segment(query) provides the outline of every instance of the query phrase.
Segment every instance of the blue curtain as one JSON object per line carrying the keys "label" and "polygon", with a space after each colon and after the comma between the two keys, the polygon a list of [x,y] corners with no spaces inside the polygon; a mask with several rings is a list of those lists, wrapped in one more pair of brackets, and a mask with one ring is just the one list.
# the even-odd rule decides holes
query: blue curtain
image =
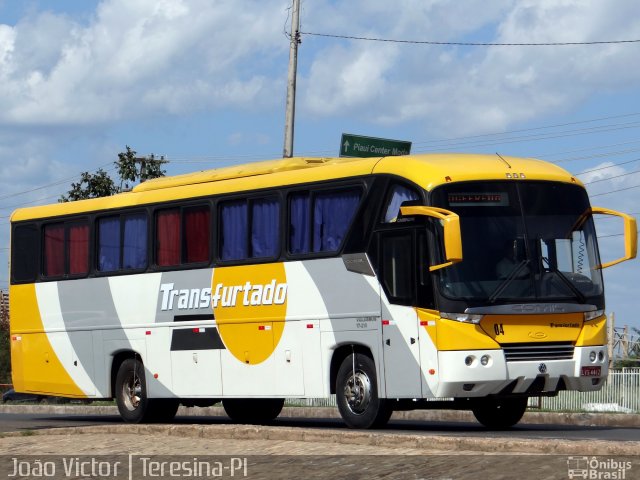
{"label": "blue curtain", "polygon": [[296,194],[291,197],[290,206],[290,252],[296,254],[310,252],[309,217],[310,219],[310,198],[308,193],[306,194]]}
{"label": "blue curtain", "polygon": [[130,215],[124,216],[124,234],[123,269],[137,269],[146,267],[147,261],[147,218],[145,213]]}
{"label": "blue curtain", "polygon": [[313,239],[313,252],[330,251],[334,251],[338,250],[356,211],[359,201],[359,191],[342,191],[323,193],[316,196],[314,204]]}
{"label": "blue curtain", "polygon": [[98,225],[99,238],[98,241],[98,270],[107,272],[120,269],[120,221],[119,216],[98,219]]}
{"label": "blue curtain", "polygon": [[276,257],[279,253],[279,227],[280,215],[279,202],[277,198],[272,198],[260,199],[252,202],[251,252],[253,258],[264,257]]}
{"label": "blue curtain", "polygon": [[229,202],[224,203],[221,209],[221,239],[222,247],[221,256],[222,260],[236,260],[248,258],[248,246],[247,242],[248,238],[248,212],[247,203],[244,199],[239,201]]}
{"label": "blue curtain", "polygon": [[395,222],[399,215],[401,206],[404,201],[417,200],[418,196],[415,191],[401,185],[395,185],[392,190],[391,198],[385,214],[384,223]]}

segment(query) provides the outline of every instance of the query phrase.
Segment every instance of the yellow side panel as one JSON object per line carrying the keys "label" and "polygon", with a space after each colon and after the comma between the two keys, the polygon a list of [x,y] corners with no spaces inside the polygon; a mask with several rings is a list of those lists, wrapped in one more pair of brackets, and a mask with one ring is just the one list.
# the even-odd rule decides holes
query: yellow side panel
{"label": "yellow side panel", "polygon": [[602,316],[601,318],[587,322],[585,322],[582,330],[576,342],[576,346],[599,346],[607,344],[607,328],[606,330],[607,321],[606,316]]}
{"label": "yellow side panel", "polygon": [[437,322],[437,349],[450,351],[461,350],[497,349],[501,347],[489,336],[484,332],[480,325],[458,322],[453,320],[439,319]]}
{"label": "yellow side panel", "polygon": [[[12,317],[11,330],[13,376],[14,388],[18,391],[81,397],[86,397],[84,393],[75,383],[65,369],[56,354],[44,329],[40,315],[34,284],[12,286],[10,296]],[[57,335],[66,335],[61,332]]]}

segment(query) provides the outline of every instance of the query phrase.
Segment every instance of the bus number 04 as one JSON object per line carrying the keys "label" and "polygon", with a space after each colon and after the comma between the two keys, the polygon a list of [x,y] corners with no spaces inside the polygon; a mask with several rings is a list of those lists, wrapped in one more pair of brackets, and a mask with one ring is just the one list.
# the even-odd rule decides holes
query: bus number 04
{"label": "bus number 04", "polygon": [[503,335],[505,334],[503,324],[501,323],[498,323],[494,324],[494,331],[496,336]]}

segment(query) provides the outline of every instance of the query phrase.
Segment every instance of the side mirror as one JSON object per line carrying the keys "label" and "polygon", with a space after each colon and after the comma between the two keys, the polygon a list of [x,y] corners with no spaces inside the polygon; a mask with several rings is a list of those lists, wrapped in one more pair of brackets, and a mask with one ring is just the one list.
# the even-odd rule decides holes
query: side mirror
{"label": "side mirror", "polygon": [[453,265],[462,261],[462,243],[459,216],[453,212],[442,208],[429,206],[401,206],[400,211],[402,216],[421,215],[431,217],[441,220],[444,230],[444,239],[445,257],[447,262],[429,267],[429,271],[433,271]]}
{"label": "side mirror", "polygon": [[624,222],[624,232],[625,254],[624,256],[615,260],[600,265],[599,268],[603,269],[622,262],[635,258],[637,254],[637,224],[635,218],[627,214],[604,208],[598,207],[591,207],[591,214],[600,214],[616,216],[622,218]]}

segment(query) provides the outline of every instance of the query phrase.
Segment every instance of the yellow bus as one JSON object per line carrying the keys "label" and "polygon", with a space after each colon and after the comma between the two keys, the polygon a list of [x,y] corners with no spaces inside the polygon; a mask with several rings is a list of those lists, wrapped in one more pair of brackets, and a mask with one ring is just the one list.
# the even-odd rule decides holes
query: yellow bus
{"label": "yellow bus", "polygon": [[[12,375],[15,391],[78,398],[115,398],[122,417],[127,422],[170,421],[179,406],[207,406],[220,401],[230,417],[237,422],[268,422],[279,415],[285,398],[327,398],[334,394],[342,417],[349,427],[366,428],[385,425],[394,410],[429,408],[468,409],[488,428],[506,428],[520,421],[530,396],[556,395],[561,390],[600,390],[608,372],[602,268],[636,257],[636,219],[624,214],[591,206],[583,184],[560,167],[538,160],[488,155],[436,154],[359,159],[293,158],[229,167],[148,181],[127,192],[110,197],[21,209],[12,213],[10,286]],[[600,263],[593,214],[622,216],[625,228],[625,253],[616,261]]]}

